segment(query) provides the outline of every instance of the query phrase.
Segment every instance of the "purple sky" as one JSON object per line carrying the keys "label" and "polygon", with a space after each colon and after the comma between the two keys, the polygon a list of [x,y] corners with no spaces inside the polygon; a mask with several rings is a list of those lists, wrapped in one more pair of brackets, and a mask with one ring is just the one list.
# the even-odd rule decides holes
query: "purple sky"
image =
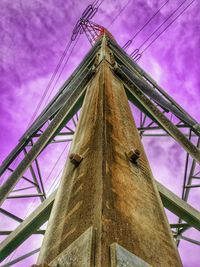
{"label": "purple sky", "polygon": [[[48,0],[0,0],[0,33],[1,37],[0,48],[0,101],[0,136],[1,140],[0,151],[0,161],[2,161],[10,151],[14,147],[25,130],[36,107],[70,37],[75,24],[90,1]],[[180,104],[198,121],[200,121],[200,113],[198,112],[200,83],[199,67],[200,49],[200,2],[196,0],[180,18],[174,22],[172,26],[153,44],[147,50],[138,63]],[[183,177],[185,155],[181,147],[171,139],[165,137],[158,139],[148,138],[143,141],[155,177],[169,188],[180,196]],[[165,2],[158,0],[132,0],[113,24],[108,28],[118,42],[122,46],[138,31],[151,16]],[[136,38],[127,52],[131,52],[141,44],[173,11],[183,0],[171,0]],[[112,20],[125,5],[128,1],[107,1],[103,2],[93,20],[95,22],[106,27],[110,24]],[[80,39],[73,53],[53,94],[55,94],[59,87],[80,62],[83,56],[89,50],[90,46],[84,34]],[[199,267],[200,255],[200,247],[181,240],[180,253],[185,267]],[[52,165],[57,159],[54,155],[59,155],[64,147],[50,148],[48,153],[41,154],[40,159],[44,166],[43,175],[47,178]],[[30,237],[17,251],[12,258],[13,259],[32,249],[39,248],[41,238]],[[15,200],[15,207],[24,218],[31,204],[32,199],[25,202]],[[200,193],[199,189],[192,189],[189,201],[195,208],[199,209]],[[13,229],[18,225],[12,223],[0,214],[0,230],[8,230]],[[194,230],[189,230],[185,235],[200,241],[200,234]],[[27,260],[14,266],[25,266],[35,262],[35,256]],[[65,152],[59,165],[53,173],[54,177],[58,174],[66,156]],[[11,210],[14,200],[9,200],[4,206]],[[182,9],[188,4],[193,0],[186,0]],[[51,176],[47,184],[48,189],[51,185]]]}

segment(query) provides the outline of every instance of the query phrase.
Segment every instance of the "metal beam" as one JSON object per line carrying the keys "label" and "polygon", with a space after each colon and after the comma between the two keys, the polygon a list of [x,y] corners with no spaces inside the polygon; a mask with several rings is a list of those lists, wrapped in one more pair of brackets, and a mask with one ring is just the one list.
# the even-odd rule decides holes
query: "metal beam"
{"label": "metal beam", "polygon": [[26,254],[11,261],[1,266],[2,267],[8,267],[13,265],[31,256],[35,254],[40,251],[40,248],[36,249]]}
{"label": "metal beam", "polygon": [[[156,90],[167,100],[174,106],[178,109],[184,114],[196,123],[197,127],[198,126],[198,122],[177,103],[171,96],[167,94],[167,92],[158,85],[139,65],[135,63],[123,49],[110,39],[109,40],[109,45],[112,49],[114,52],[114,54],[118,63],[128,67],[132,71],[137,73],[138,77],[142,78],[143,81],[147,84],[151,84],[152,87]],[[198,136],[199,134],[199,128],[196,132],[196,129],[193,128],[193,130]]]}
{"label": "metal beam", "polygon": [[75,88],[78,88],[82,83],[85,71],[88,69],[90,69],[93,64],[94,59],[96,54],[100,47],[100,41],[95,44],[95,45],[88,53],[80,64],[71,75],[59,90],[58,92],[44,109],[37,119],[32,125],[25,133],[21,139],[22,140],[27,138],[27,136],[30,136],[40,128],[47,120],[52,118],[52,117],[59,109],[61,107],[64,105],[65,101],[69,99]]}
{"label": "metal beam", "polygon": [[[38,193],[39,196],[40,194],[40,198],[41,202],[45,199],[43,198],[46,198],[44,192],[42,194],[42,192],[39,185],[38,180],[36,176],[36,174],[32,164],[30,164],[30,171],[34,181],[37,185],[35,187]],[[24,148],[24,154],[26,157],[27,153],[28,153],[26,148]],[[32,142],[31,143],[32,145]]]}
{"label": "metal beam", "polygon": [[157,181],[156,183],[164,206],[166,208],[179,217],[191,226],[197,229],[198,230],[200,230],[200,212],[199,212],[190,205],[180,198],[175,194],[171,191],[165,187]]}
{"label": "metal beam", "polygon": [[195,124],[196,126],[196,122],[191,119],[191,118],[181,111],[175,106],[165,99],[151,86],[146,83],[145,82],[145,81],[138,77],[134,72],[129,70],[129,69],[122,65],[121,67],[124,72],[127,76],[131,78],[132,81],[134,81],[135,85],[147,96],[165,110],[168,111],[172,112],[175,116],[185,123],[191,126],[192,128]]}
{"label": "metal beam", "polygon": [[27,217],[10,235],[1,243],[0,248],[0,261],[4,260],[8,255],[9,255],[19,246],[29,237],[39,229],[39,227],[43,225],[48,219],[50,215],[53,203],[55,198],[56,192],[56,191],[50,195],[46,200],[40,204],[36,210]]}
{"label": "metal beam", "polygon": [[[24,176],[21,177],[21,178],[30,183],[34,185],[35,186],[39,185],[38,184],[32,181],[26,177]],[[8,167],[7,169],[12,172],[14,172],[14,170],[12,168]]]}
{"label": "metal beam", "polygon": [[[0,231],[0,235],[9,235],[13,232],[12,231],[4,230],[5,231]],[[45,230],[38,230],[36,231],[32,234],[43,235],[45,234]]]}
{"label": "metal beam", "polygon": [[[0,245],[0,261],[2,261],[9,255],[29,237],[36,231],[38,230],[40,226],[44,224],[48,219],[52,208],[56,193],[55,191],[42,203],[38,207],[35,211],[26,218]],[[157,181],[156,182],[164,207],[166,208],[179,217],[191,226],[199,230],[200,230],[200,213],[195,209],[180,198],[164,186]]]}
{"label": "metal beam", "polygon": [[44,196],[42,192],[41,194],[32,194],[18,195],[10,195],[6,198],[9,199],[24,198],[41,197]]}
{"label": "metal beam", "polygon": [[24,141],[23,139],[23,141],[17,144],[17,145],[11,152],[7,157],[2,163],[0,167],[0,177],[4,172],[9,166],[12,161],[14,161],[24,148],[28,144],[29,140]]}
{"label": "metal beam", "polygon": [[126,90],[128,98],[132,101],[152,119],[155,121],[168,133],[182,146],[184,150],[188,152],[194,160],[195,159],[199,164],[200,162],[200,152],[198,148],[191,142],[186,137],[165,115],[161,112],[149,98],[145,96],[145,95],[139,88],[135,83],[120,67],[116,66],[114,70],[117,76],[122,79],[126,87]]}
{"label": "metal beam", "polygon": [[200,241],[195,240],[184,236],[183,235],[179,235],[177,238],[178,240],[182,240],[181,239],[189,242],[193,244],[198,245],[200,246]]}
{"label": "metal beam", "polygon": [[4,209],[0,208],[0,213],[1,213],[11,218],[16,221],[21,223],[22,221],[23,223],[23,219],[22,219],[15,215],[9,212]]}

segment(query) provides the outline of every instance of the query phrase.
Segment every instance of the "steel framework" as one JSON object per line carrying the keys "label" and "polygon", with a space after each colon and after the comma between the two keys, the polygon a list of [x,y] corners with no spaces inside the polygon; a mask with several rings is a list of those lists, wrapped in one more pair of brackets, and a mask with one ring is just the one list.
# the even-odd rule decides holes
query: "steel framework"
{"label": "steel framework", "polygon": [[[23,219],[18,217],[17,212],[14,214],[2,207],[0,213],[21,224],[12,232],[1,229],[0,235],[7,235],[0,246],[0,260],[2,261],[18,247],[29,237],[34,234],[44,234],[40,227],[48,220],[56,194],[56,191],[47,197],[42,170],[38,157],[51,144],[55,144],[63,142],[71,143],[74,132],[71,126],[70,121],[76,127],[78,118],[77,114],[82,105],[86,90],[86,86],[94,75],[97,67],[100,63],[100,57],[99,55],[102,43],[102,35],[106,31],[102,28],[98,28],[99,32],[94,34],[88,34],[90,42],[94,45],[81,63],[65,83],[43,111],[24,134],[17,145],[4,161],[0,168],[0,175],[5,176],[5,180],[0,189],[0,201],[1,205],[9,200],[19,198],[39,198],[41,203],[32,214]],[[200,161],[200,154],[199,150],[200,140],[200,125],[154,81],[139,65],[134,62],[116,42],[110,34],[106,34],[107,44],[110,49],[110,60],[113,73],[123,82],[129,101],[140,109],[140,122],[138,126],[138,130],[142,138],[149,136],[163,138],[163,136],[172,137],[185,150],[186,154],[185,171],[183,179],[182,199],[177,196],[158,182],[157,186],[164,206],[176,215],[179,219],[176,224],[171,225],[173,234],[178,244],[183,239],[192,243],[199,245],[199,241],[188,238],[182,234],[192,227],[200,231],[200,216],[199,212],[190,206],[187,202],[190,191],[200,186],[194,182],[200,180],[200,172],[198,168]],[[10,266],[23,259],[38,252],[39,248],[33,251],[2,266]],[[30,185],[17,189],[15,188],[21,178]],[[82,30],[91,26],[90,21],[81,21]],[[31,188],[35,190],[31,193],[20,193],[23,192],[30,192]],[[19,158],[19,164],[15,163],[17,158]],[[26,174],[30,171],[30,175]]]}

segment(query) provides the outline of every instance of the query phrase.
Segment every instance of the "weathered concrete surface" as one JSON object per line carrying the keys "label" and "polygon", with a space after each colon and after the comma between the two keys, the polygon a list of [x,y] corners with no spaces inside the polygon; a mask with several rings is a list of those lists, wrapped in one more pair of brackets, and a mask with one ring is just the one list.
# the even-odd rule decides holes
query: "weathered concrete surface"
{"label": "weathered concrete surface", "polygon": [[[100,57],[102,61],[98,71],[88,87],[81,114],[70,152],[81,155],[83,159],[78,166],[74,166],[69,160],[67,161],[48,225],[38,262],[43,263],[49,263],[92,225],[95,230],[95,236],[94,267],[110,267],[110,247],[111,243],[117,243],[149,264],[153,266],[177,267],[182,265],[166,218],[158,192],[153,180],[152,174],[131,113],[123,85],[113,74],[107,61],[109,57],[108,49],[103,45]],[[136,164],[130,162],[126,154],[131,148],[140,150],[140,157]],[[106,57],[101,56],[106,52]]]}

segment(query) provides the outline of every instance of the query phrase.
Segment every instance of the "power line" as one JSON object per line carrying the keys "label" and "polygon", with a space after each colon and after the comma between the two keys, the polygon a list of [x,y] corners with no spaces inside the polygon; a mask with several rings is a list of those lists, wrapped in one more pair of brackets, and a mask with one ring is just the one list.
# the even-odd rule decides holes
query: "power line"
{"label": "power line", "polygon": [[43,101],[47,94],[56,76],[59,70],[60,66],[61,66],[68,51],[71,45],[72,41],[70,40],[65,48],[65,49],[62,54],[60,59],[51,77],[43,94],[33,114],[28,125],[29,127],[30,125],[35,118],[41,106]]}
{"label": "power line", "polygon": [[[152,32],[149,36],[138,48],[138,50],[140,50],[144,44],[148,42],[148,41],[161,27],[175,14],[187,0],[185,0],[169,15],[153,32]],[[131,52],[130,56],[132,54]]]}
{"label": "power line", "polygon": [[58,158],[52,168],[45,180],[44,183],[46,183],[49,179],[51,175],[56,167],[59,161],[63,155],[69,144],[69,143],[68,141],[64,148],[61,152]]}
{"label": "power line", "polygon": [[181,13],[180,13],[170,22],[171,23],[167,25],[163,30],[164,31],[161,31],[157,37],[152,40],[152,42],[140,53],[144,53],[157,39],[171,26],[175,20],[176,20],[190,7],[195,0],[194,0],[184,8]]}
{"label": "power line", "polygon": [[145,24],[135,33],[131,39],[127,41],[125,45],[124,44],[123,48],[126,49],[130,46],[132,42],[145,27],[149,24],[152,20],[160,11],[169,1],[170,0],[167,0],[153,15],[148,19],[150,20],[147,20]]}
{"label": "power line", "polygon": [[104,1],[105,0],[103,0],[96,0],[98,1],[94,1],[93,5],[95,8],[96,4],[98,9],[100,6]]}
{"label": "power line", "polygon": [[58,178],[63,171],[64,169],[64,167],[62,167],[55,178],[49,189],[47,193],[48,194],[52,191],[50,190],[54,191],[56,188],[56,187],[58,184],[60,180]]}
{"label": "power line", "polygon": [[50,98],[59,80],[63,72],[63,71],[67,64],[71,56],[78,41],[80,36],[80,34],[79,34],[76,39],[76,41],[73,46],[70,53],[69,54],[59,74],[53,86],[49,95],[44,104],[45,107],[46,105],[48,102],[48,101]]}
{"label": "power line", "polygon": [[119,12],[113,19],[107,27],[110,27],[117,19],[128,5],[130,2],[130,0],[128,0],[126,4],[124,6]]}

